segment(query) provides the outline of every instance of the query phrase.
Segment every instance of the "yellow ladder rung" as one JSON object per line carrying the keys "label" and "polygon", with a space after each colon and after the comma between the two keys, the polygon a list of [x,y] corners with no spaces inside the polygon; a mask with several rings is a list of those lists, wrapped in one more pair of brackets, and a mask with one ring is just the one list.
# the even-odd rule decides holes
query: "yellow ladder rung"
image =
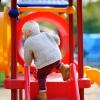
{"label": "yellow ladder rung", "polygon": [[20,7],[18,8],[20,12],[60,12],[69,14],[73,14],[75,11],[75,7],[73,6],[69,6],[71,7],[61,8],[47,8],[37,7],[39,8],[35,7],[34,8],[32,7]]}

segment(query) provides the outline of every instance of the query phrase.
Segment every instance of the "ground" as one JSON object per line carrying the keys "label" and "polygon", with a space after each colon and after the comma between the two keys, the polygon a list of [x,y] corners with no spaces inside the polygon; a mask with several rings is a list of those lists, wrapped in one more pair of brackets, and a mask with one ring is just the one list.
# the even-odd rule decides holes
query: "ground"
{"label": "ground", "polygon": [[[85,100],[100,100],[100,87],[95,84],[94,84],[90,87],[92,88],[86,89],[85,90]],[[11,100],[10,97],[10,90],[7,90],[1,87],[0,90],[0,100]]]}
{"label": "ground", "polygon": [[100,86],[98,86],[95,84],[94,84],[90,87],[92,88],[86,89],[85,90],[85,100],[100,100]]}

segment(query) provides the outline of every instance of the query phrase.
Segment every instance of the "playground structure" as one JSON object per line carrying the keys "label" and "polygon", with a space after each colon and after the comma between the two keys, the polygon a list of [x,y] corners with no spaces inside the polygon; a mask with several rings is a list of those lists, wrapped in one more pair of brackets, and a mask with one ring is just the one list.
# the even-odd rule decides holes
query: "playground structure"
{"label": "playground structure", "polygon": [[[3,73],[4,73],[5,78],[11,77],[10,76],[10,72],[11,58],[10,60],[11,56],[11,25],[10,18],[8,14],[9,9],[6,7],[4,8],[4,12],[0,12],[0,28],[1,26],[0,35],[1,35],[0,40],[0,72]],[[24,68],[20,65],[17,65],[21,67],[18,67],[18,72],[23,72]]]}
{"label": "playground structure", "polygon": [[[93,66],[98,67],[96,66],[100,66],[100,59],[99,61],[100,57],[100,47],[99,49],[100,45],[100,35],[98,34],[89,34],[91,35],[87,34],[84,34],[84,53],[85,51],[84,61],[85,65]],[[88,42],[91,41],[91,43]]]}
{"label": "playground structure", "polygon": [[84,71],[86,75],[86,77],[90,79],[92,84],[95,83],[99,86],[100,86],[100,77],[99,79],[100,74],[100,70],[96,69],[97,68],[92,68],[88,66],[85,66]]}
{"label": "playground structure", "polygon": [[5,6],[4,11],[5,12],[0,12],[0,29],[1,27],[0,32],[0,36],[1,34],[0,39],[0,71],[4,72],[5,73],[5,77],[9,77],[10,69],[10,49],[11,47],[10,48],[11,44],[10,41],[11,43],[10,38],[11,38],[10,33],[11,33],[10,30],[10,25],[11,27],[10,22],[10,18],[7,13],[8,13],[7,9],[8,10]]}
{"label": "playground structure", "polygon": [[[44,14],[42,13],[38,13],[36,14],[37,13],[30,15],[32,18],[32,20],[39,19],[38,21],[42,21],[43,23],[43,19],[47,20],[47,21],[52,23],[53,24],[57,24],[55,25],[59,32],[58,31],[60,38],[61,42],[60,47],[63,54],[63,55],[67,55],[65,56],[63,61],[66,63],[69,63],[67,62],[68,60],[69,50],[67,49],[69,44],[68,43],[68,39],[65,38],[68,38],[68,23],[65,23],[64,19],[61,23],[61,21],[58,19],[62,19],[61,18],[50,13],[46,13],[48,14],[46,16],[44,12]],[[1,55],[2,58],[2,56],[6,51],[6,55],[9,54],[8,59],[2,60],[0,68],[0,71],[3,71],[4,72],[6,77],[8,78],[10,73],[10,50],[11,46],[10,48],[11,42],[10,29],[9,25],[10,27],[10,17],[8,15],[8,9],[9,8],[5,7],[4,13],[1,13],[1,17],[0,20],[3,21],[2,19],[2,18],[5,19],[4,22],[5,23],[6,21],[6,25],[5,27],[5,24],[2,24],[0,25],[3,27],[1,31],[2,31],[1,33],[3,36],[2,38],[1,36],[1,49],[3,49],[3,47],[9,47],[3,50],[2,51],[0,55]],[[18,44],[17,55],[17,72],[20,73],[24,73],[24,69],[23,65],[24,67],[23,54],[23,50],[22,37],[23,37],[21,33],[20,35],[21,31],[21,28],[22,26],[20,22],[18,25],[18,27],[21,27],[19,28],[18,29],[17,36],[18,42],[19,46]],[[41,26],[43,27],[42,29],[42,31],[44,27],[44,30],[50,32],[48,31],[54,32],[48,28]],[[3,68],[3,64],[5,61],[8,62],[6,66],[4,67]],[[61,24],[67,24],[64,26],[66,27],[61,27],[63,26],[59,25],[59,22]],[[42,20],[41,17],[37,16],[40,14],[42,16]],[[37,15],[35,19],[33,16],[35,15]],[[62,30],[64,34],[63,35],[61,34]],[[7,38],[7,42],[6,42],[2,40],[6,40]],[[57,17],[56,20],[55,22],[55,17]],[[51,20],[51,17],[53,21],[49,21]],[[48,15],[51,14],[51,16]],[[7,15],[6,16],[6,17],[3,16]],[[3,32],[4,30],[6,31],[4,32]],[[4,33],[6,34],[4,35],[3,33]],[[67,43],[67,45],[64,44]],[[7,27],[6,29],[6,26],[8,26]],[[64,18],[64,16],[62,17]],[[20,18],[22,18],[21,16]]]}
{"label": "playground structure", "polygon": [[[11,89],[11,100],[18,100],[18,96],[20,100],[24,99],[23,98],[23,88],[25,91],[25,99],[28,100],[32,99],[34,100],[34,98],[38,92],[38,87],[37,80],[31,76],[31,80],[29,80],[30,76],[27,69],[25,72],[25,78],[24,80],[24,76],[20,76],[20,78],[17,74],[17,61],[19,60],[20,63],[23,63],[23,59],[22,56],[18,56],[21,55],[21,54],[18,50],[18,48],[22,48],[21,39],[22,35],[17,35],[17,33],[21,33],[21,28],[24,23],[29,20],[34,20],[38,21],[45,20],[50,22],[55,25],[56,25],[60,32],[60,34],[59,34],[62,40],[62,44],[61,49],[63,49],[64,45],[66,50],[67,48],[66,42],[67,43],[69,47],[69,58],[65,49],[65,58],[63,58],[63,62],[65,63],[69,63],[69,64],[74,62],[73,53],[74,49],[73,40],[74,35],[73,32],[73,15],[74,13],[73,0],[69,0],[69,2],[66,0],[56,0],[59,1],[58,3],[54,0],[52,0],[53,2],[52,4],[51,0],[43,0],[41,1],[44,1],[43,4],[36,1],[37,2],[29,2],[26,0],[23,2],[20,0],[19,0],[18,4],[19,8],[17,10],[17,1],[15,0],[11,0],[11,9],[9,13],[9,14],[11,18],[11,79],[9,79],[5,80],[5,88],[10,89]],[[56,75],[54,74],[49,75],[47,81],[47,91],[48,99],[57,100],[84,100],[84,88],[88,88],[90,87],[90,83],[89,79],[87,79],[83,78],[83,44],[82,25],[82,1],[78,0],[77,1],[77,19],[78,27],[77,25],[78,35],[78,70],[76,70],[76,65],[73,64],[72,68],[71,66],[71,77],[69,81],[65,82],[62,79],[61,75],[58,72]],[[31,14],[28,15],[24,18],[17,24],[18,10],[21,12],[36,12]],[[60,16],[53,13],[53,12],[64,13],[68,14],[69,20],[69,27],[68,26],[65,19],[61,18]],[[64,35],[66,35],[66,33],[70,33],[67,36],[66,41],[63,41]],[[67,28],[69,28],[69,32],[67,29]],[[18,91],[19,89],[19,94],[17,93]],[[19,55],[17,55],[18,51]],[[46,2],[49,1],[51,2]],[[48,5],[48,9],[47,7]]]}

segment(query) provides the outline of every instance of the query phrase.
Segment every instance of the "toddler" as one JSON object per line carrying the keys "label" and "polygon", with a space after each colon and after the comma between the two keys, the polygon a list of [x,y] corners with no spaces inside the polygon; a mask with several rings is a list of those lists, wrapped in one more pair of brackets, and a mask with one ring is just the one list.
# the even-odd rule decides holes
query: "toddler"
{"label": "toddler", "polygon": [[30,67],[31,65],[32,60],[34,60],[34,63],[38,71],[37,74],[38,81],[39,87],[39,91],[37,97],[36,95],[36,100],[47,100],[46,89],[46,80],[47,76],[51,71],[54,67],[58,69],[61,73],[64,81],[68,79],[69,79],[70,75],[70,71],[69,67],[65,67],[67,66],[65,65],[61,62],[62,56],[58,45],[60,44],[60,40],[58,35],[56,34],[51,33],[47,32],[40,32],[39,24],[37,22],[33,21],[29,21],[25,23],[22,28],[22,31],[25,37],[24,50],[24,56],[25,62],[25,66]]}

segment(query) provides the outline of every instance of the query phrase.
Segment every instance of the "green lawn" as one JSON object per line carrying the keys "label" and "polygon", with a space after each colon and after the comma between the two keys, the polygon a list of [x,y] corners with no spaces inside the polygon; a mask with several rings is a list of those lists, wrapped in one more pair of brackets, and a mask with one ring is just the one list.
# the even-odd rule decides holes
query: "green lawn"
{"label": "green lawn", "polygon": [[84,24],[84,32],[93,33],[100,33],[100,0],[99,2],[92,4],[94,3],[91,3],[86,7],[83,9],[83,16],[84,22],[83,20]]}
{"label": "green lawn", "polygon": [[[100,1],[99,1],[95,3],[90,3],[85,7],[83,7],[83,27],[84,25],[83,29],[84,33],[100,33]],[[75,34],[77,32],[76,29],[77,22],[76,13],[74,15],[74,24]]]}

